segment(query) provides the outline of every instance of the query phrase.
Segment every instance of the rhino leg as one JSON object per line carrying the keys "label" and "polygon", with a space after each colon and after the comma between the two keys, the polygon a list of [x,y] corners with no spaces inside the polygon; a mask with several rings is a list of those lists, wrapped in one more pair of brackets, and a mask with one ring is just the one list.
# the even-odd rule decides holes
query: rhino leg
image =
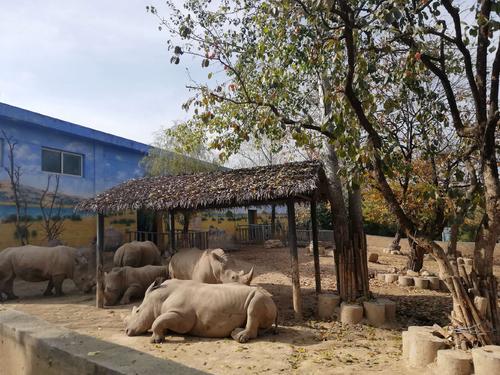
{"label": "rhino leg", "polygon": [[[232,338],[240,343],[245,343],[252,339],[257,338],[260,327],[268,325],[264,322],[266,321],[268,311],[265,302],[260,299],[259,296],[254,295],[252,299],[247,308],[247,320],[245,328],[238,328],[234,329],[231,333]],[[271,322],[272,325],[272,319]]]}
{"label": "rhino leg", "polygon": [[195,315],[192,313],[180,313],[176,311],[170,311],[164,313],[157,317],[153,323],[152,328],[153,336],[152,334],[151,341],[153,343],[160,343],[165,341],[165,333],[169,330],[178,333],[182,334],[187,333],[192,329],[195,324]]}
{"label": "rhino leg", "polygon": [[5,299],[10,300],[14,300],[19,298],[14,294],[13,289],[13,287],[15,276],[14,274],[12,277],[4,281],[3,286],[3,291],[5,295],[6,293],[7,298]]}
{"label": "rhino leg", "polygon": [[52,282],[55,289],[55,296],[63,296],[64,294],[62,290],[63,281],[65,280],[65,276],[63,275],[54,275],[56,276],[52,276]]}
{"label": "rhino leg", "polygon": [[123,296],[120,301],[121,306],[122,305],[129,304],[132,298],[135,297],[139,297],[144,294],[143,288],[140,288],[142,287],[135,285],[131,285],[125,292]]}
{"label": "rhino leg", "polygon": [[48,283],[47,287],[43,294],[45,296],[51,296],[53,295],[52,290],[54,287],[54,285],[51,278]]}

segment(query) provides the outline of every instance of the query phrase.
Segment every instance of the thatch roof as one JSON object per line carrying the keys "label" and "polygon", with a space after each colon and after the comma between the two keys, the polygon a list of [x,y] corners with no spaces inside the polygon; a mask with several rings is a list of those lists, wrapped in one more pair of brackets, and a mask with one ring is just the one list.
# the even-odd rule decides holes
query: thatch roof
{"label": "thatch roof", "polygon": [[215,209],[285,202],[287,200],[306,201],[312,198],[322,200],[326,199],[326,177],[321,163],[316,161],[308,161],[261,167],[207,172],[174,176],[147,177],[129,180],[106,191],[93,198],[81,202],[75,209],[80,210],[105,214],[133,210],[143,209],[156,211],[175,210]]}

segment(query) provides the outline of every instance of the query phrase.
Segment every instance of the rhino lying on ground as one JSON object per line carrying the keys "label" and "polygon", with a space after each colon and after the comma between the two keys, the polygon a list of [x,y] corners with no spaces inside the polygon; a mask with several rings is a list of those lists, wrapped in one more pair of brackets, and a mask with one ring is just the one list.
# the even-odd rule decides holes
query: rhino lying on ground
{"label": "rhino lying on ground", "polygon": [[153,333],[150,341],[158,343],[164,341],[165,334],[169,331],[203,337],[220,338],[231,336],[235,340],[241,343],[257,337],[259,329],[266,330],[272,327],[277,321],[277,308],[269,293],[260,287],[253,287],[237,283],[225,284],[208,284],[200,283],[190,280],[179,280],[173,279],[165,281],[160,287],[153,284],[149,287],[142,303],[138,308],[134,307],[130,316],[126,318],[126,335],[131,336],[140,335],[151,329]]}
{"label": "rhino lying on ground", "polygon": [[118,248],[114,255],[113,262],[115,267],[122,267],[127,266],[136,267],[140,267],[148,265],[161,265],[161,255],[159,249],[153,242],[149,241],[139,242],[141,241],[134,241],[125,244]]}
{"label": "rhino lying on ground", "polygon": [[193,248],[180,251],[172,256],[169,265],[169,274],[171,279],[193,280],[199,282],[212,284],[237,282],[249,285],[253,276],[253,267],[246,275],[243,270],[238,272],[234,271],[235,264],[222,249],[205,250],[205,251]]}
{"label": "rhino lying on ground", "polygon": [[127,266],[120,268],[114,268],[109,273],[105,273],[105,278],[104,303],[109,306],[117,304],[126,304],[130,303],[131,298],[138,297],[143,297],[146,290],[155,280],[159,278],[163,281],[167,278],[167,268],[164,266],[155,266],[149,265],[137,268]]}
{"label": "rhino lying on ground", "polygon": [[14,247],[8,248],[0,252],[0,295],[5,294],[9,300],[17,298],[13,292],[13,281],[17,277],[30,282],[50,281],[43,295],[52,295],[52,290],[55,289],[55,296],[63,296],[62,287],[64,279],[72,279],[77,287],[84,292],[89,292],[95,284],[95,274],[86,257],[77,249],[66,246],[45,247],[39,246],[26,245],[21,247]]}

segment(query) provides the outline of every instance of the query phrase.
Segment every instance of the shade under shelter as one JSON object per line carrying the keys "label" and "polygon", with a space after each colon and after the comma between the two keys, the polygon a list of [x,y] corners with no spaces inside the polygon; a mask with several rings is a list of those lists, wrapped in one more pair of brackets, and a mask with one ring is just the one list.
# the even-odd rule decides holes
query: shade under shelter
{"label": "shade under shelter", "polygon": [[[301,317],[302,311],[300,289],[294,204],[298,202],[310,202],[316,287],[317,292],[321,291],[316,210],[316,202],[326,200],[328,196],[327,180],[322,164],[317,161],[305,161],[269,166],[216,171],[170,176],[146,177],[127,181],[105,191],[93,198],[83,201],[77,206],[77,210],[97,213],[97,307],[103,307],[103,297],[102,293],[103,281],[102,257],[104,234],[104,215],[117,213],[130,210],[149,210],[153,212],[169,212],[171,221],[170,230],[173,235],[173,216],[176,211],[192,211],[206,209],[218,209],[273,204],[286,204],[288,213],[288,239],[291,257],[293,297],[293,304],[296,315]],[[171,249],[176,246],[171,240]]]}

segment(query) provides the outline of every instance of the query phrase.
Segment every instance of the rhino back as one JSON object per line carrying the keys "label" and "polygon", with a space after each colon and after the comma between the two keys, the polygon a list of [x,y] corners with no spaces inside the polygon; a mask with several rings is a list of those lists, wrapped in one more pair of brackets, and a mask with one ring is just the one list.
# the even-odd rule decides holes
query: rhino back
{"label": "rhino back", "polygon": [[139,244],[141,251],[141,266],[150,265],[161,265],[161,255],[159,250],[157,246],[153,242],[149,241],[144,242]]}
{"label": "rhino back", "polygon": [[193,276],[193,272],[196,266],[200,261],[205,252],[201,250],[195,249],[187,249],[179,252],[173,255],[169,263],[170,277],[183,280],[191,280]]}
{"label": "rhino back", "polygon": [[161,277],[166,278],[167,276],[167,270],[165,266],[160,266],[149,265],[137,268],[129,267],[125,267],[126,271],[126,281],[127,287],[133,284],[138,284],[142,286],[146,290],[148,286],[152,284],[157,278]]}
{"label": "rhino back", "polygon": [[15,274],[19,277],[27,281],[42,281],[50,279],[53,275],[64,275],[68,278],[73,278],[73,263],[77,250],[66,246],[46,247],[28,245],[17,248],[12,252],[11,257],[12,264]]}

